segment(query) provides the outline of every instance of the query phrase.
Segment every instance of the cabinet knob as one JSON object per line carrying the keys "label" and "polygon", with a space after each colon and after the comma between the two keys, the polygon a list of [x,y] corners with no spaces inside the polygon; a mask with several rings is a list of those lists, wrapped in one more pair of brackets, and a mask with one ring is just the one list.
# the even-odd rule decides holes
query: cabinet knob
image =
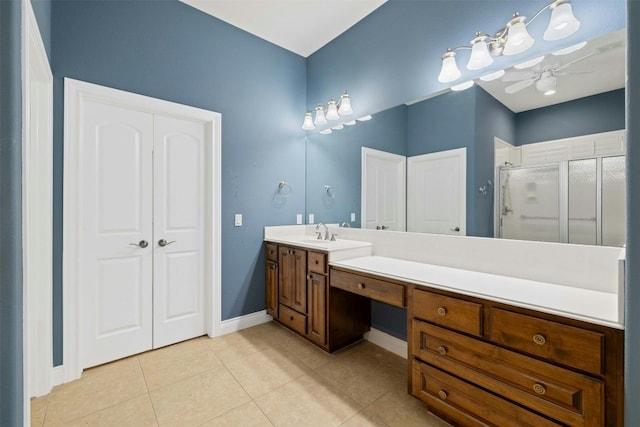
{"label": "cabinet knob", "polygon": [[438,395],[442,400],[446,400],[448,396],[447,392],[443,390],[442,390],[438,392]]}
{"label": "cabinet knob", "polygon": [[544,395],[546,392],[546,388],[541,384],[537,383],[533,385],[533,389],[537,394]]}
{"label": "cabinet knob", "polygon": [[447,348],[443,346],[439,346],[437,350],[439,354],[444,355],[448,354],[447,353]]}
{"label": "cabinet knob", "polygon": [[443,316],[445,316],[447,312],[446,308],[442,307],[439,307],[437,310],[438,315]]}
{"label": "cabinet knob", "polygon": [[307,277],[307,279],[311,280],[312,279],[312,275],[310,274],[308,274]]}
{"label": "cabinet knob", "polygon": [[358,283],[357,286],[357,288],[361,290],[365,288],[365,284],[363,283]]}
{"label": "cabinet knob", "polygon": [[533,336],[533,342],[539,345],[543,345],[546,343],[546,339],[543,335],[539,334],[537,334]]}
{"label": "cabinet knob", "polygon": [[294,320],[294,317],[292,316],[290,316],[289,320],[292,321]]}

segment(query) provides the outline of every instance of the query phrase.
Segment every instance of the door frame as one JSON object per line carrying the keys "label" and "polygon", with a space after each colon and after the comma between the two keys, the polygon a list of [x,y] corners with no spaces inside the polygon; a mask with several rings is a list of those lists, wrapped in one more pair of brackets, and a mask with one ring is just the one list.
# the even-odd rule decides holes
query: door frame
{"label": "door frame", "polygon": [[80,363],[80,304],[79,291],[80,273],[79,266],[82,261],[81,246],[81,230],[79,224],[82,214],[80,202],[80,183],[82,178],[81,145],[78,133],[78,127],[84,103],[88,100],[107,103],[146,112],[182,117],[206,123],[209,148],[205,166],[207,170],[208,192],[205,204],[206,219],[205,258],[209,260],[205,273],[205,329],[207,334],[213,337],[221,334],[221,155],[221,114],[202,109],[68,78],[64,78],[64,113],[63,254],[63,348],[64,353],[63,374],[63,382],[71,381],[80,377],[82,370]]}
{"label": "door frame", "polygon": [[401,218],[402,224],[402,230],[396,230],[399,231],[406,231],[406,217],[407,213],[406,206],[406,187],[407,169],[406,156],[396,154],[363,146],[361,149],[361,227],[364,228],[367,220],[366,215],[367,197],[366,199],[367,190],[367,167],[368,159],[373,157],[396,162],[402,161],[402,171],[403,177],[401,181],[404,188],[399,197],[400,201],[398,209],[400,211],[398,217]]}

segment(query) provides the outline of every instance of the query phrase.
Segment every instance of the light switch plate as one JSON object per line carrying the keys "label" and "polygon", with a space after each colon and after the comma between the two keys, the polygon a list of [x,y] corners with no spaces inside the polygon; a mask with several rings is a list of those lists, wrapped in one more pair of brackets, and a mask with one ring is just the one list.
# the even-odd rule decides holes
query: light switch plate
{"label": "light switch plate", "polygon": [[309,214],[308,219],[308,223],[310,224],[314,224],[315,219],[314,214]]}
{"label": "light switch plate", "polygon": [[355,213],[351,213],[351,222],[355,222],[356,220]]}
{"label": "light switch plate", "polygon": [[300,225],[301,223],[302,225],[303,218],[302,214],[297,214],[296,217],[296,224]]}
{"label": "light switch plate", "polygon": [[242,226],[243,218],[242,219],[242,214],[235,214],[234,219],[234,224],[237,228],[238,227]]}

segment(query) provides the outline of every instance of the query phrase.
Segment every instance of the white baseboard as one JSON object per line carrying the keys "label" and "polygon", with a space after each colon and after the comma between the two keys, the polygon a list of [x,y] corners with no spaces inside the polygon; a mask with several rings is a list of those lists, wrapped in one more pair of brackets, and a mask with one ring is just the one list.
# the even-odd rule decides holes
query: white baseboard
{"label": "white baseboard", "polygon": [[370,331],[364,334],[364,339],[373,343],[403,358],[407,359],[408,349],[407,342],[374,328],[371,328]]}
{"label": "white baseboard", "polygon": [[50,377],[52,386],[56,386],[62,384],[66,382],[65,377],[64,366],[62,365],[58,365],[60,366],[53,367],[51,371],[51,375]]}
{"label": "white baseboard", "polygon": [[224,335],[264,323],[266,323],[273,320],[272,316],[266,314],[266,310],[261,310],[263,311],[256,312],[230,319],[225,320],[220,323],[219,335]]}

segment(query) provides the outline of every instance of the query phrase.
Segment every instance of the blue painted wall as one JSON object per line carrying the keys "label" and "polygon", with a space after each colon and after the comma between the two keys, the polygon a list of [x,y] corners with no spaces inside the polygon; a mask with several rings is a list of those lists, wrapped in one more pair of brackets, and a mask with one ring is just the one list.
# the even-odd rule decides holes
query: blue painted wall
{"label": "blue painted wall", "polygon": [[537,142],[624,129],[625,125],[625,89],[620,89],[543,108],[522,112],[516,114],[516,138],[512,143],[519,145]]}
{"label": "blue painted wall", "polygon": [[[326,135],[315,132],[307,136],[307,181],[306,202],[307,214],[314,213],[316,222],[335,223],[349,222],[352,227],[360,227],[361,205],[361,147],[367,147],[406,156],[407,106],[401,105],[373,115],[372,121],[359,122],[354,126],[347,126],[342,130]],[[331,185],[335,194],[334,198],[327,197],[324,185]],[[350,223],[350,213],[356,213],[356,222]]]}
{"label": "blue painted wall", "polygon": [[0,372],[0,426],[21,426],[23,422],[23,352],[22,237],[22,196],[22,92],[21,41],[22,37],[21,4],[20,0],[2,0],[0,4],[0,95],[0,165]]}
{"label": "blue painted wall", "polygon": [[[62,363],[61,305],[62,220],[63,76],[219,112],[222,117],[222,320],[264,310],[264,258],[262,243],[264,225],[295,224],[295,214],[305,212],[305,134],[300,128],[301,114],[305,109],[306,71],[304,58],[262,40],[175,0],[155,2],[135,1],[56,1],[52,3],[52,67],[54,76],[54,363]],[[284,203],[276,203],[272,196],[281,180],[289,182],[294,190]],[[233,227],[234,213],[244,213],[244,227]]]}
{"label": "blue painted wall", "polygon": [[38,28],[40,32],[42,41],[48,57],[51,62],[51,8],[52,0],[31,0],[31,4],[37,21]]}

